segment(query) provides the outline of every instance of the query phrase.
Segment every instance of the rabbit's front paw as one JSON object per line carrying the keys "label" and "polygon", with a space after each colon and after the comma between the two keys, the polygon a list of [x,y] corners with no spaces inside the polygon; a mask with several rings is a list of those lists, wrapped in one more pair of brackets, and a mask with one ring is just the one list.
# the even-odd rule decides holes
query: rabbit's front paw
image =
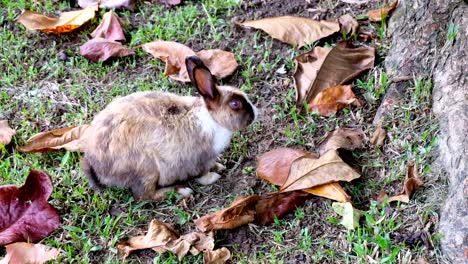
{"label": "rabbit's front paw", "polygon": [[212,184],[218,180],[220,179],[221,175],[215,172],[208,172],[208,173],[196,179],[196,181],[200,184],[204,185],[208,185]]}

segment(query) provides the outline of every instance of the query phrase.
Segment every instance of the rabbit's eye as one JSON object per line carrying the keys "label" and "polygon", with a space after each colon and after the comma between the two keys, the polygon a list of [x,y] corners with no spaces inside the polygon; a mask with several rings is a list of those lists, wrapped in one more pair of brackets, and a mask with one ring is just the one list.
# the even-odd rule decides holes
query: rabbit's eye
{"label": "rabbit's eye", "polygon": [[238,110],[242,108],[242,103],[241,101],[237,99],[232,99],[234,100],[229,101],[229,105],[231,109],[236,110]]}

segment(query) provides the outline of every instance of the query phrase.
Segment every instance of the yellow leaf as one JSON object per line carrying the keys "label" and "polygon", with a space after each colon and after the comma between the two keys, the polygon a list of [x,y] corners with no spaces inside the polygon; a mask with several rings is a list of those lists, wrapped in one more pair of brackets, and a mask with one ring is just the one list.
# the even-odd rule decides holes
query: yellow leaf
{"label": "yellow leaf", "polygon": [[350,197],[344,190],[338,182],[333,182],[335,183],[330,183],[303,190],[304,191],[312,194],[318,196],[323,197],[340,202],[349,202],[351,201]]}

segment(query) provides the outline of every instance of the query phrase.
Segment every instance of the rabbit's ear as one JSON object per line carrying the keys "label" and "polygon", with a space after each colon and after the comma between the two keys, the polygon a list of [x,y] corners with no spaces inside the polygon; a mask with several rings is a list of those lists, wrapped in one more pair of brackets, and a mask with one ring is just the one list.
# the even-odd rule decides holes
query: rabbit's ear
{"label": "rabbit's ear", "polygon": [[188,74],[192,83],[194,84],[198,91],[204,98],[206,100],[213,102],[218,100],[220,95],[218,90],[216,86],[216,79],[205,65],[200,59],[199,57],[195,56],[188,56],[185,60],[186,65]]}

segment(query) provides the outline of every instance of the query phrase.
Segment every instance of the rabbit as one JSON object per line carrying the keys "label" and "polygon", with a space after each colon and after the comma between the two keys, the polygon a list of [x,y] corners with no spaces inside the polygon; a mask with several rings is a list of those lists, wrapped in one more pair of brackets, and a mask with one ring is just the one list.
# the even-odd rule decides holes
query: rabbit
{"label": "rabbit", "polygon": [[207,185],[213,183],[221,177],[218,173],[209,171],[216,165],[216,160],[223,150],[229,146],[233,133],[247,127],[256,120],[257,110],[245,93],[234,87],[216,85],[216,79],[197,56],[188,56],[185,61],[189,77],[201,97],[179,96],[171,93],[154,91],[138,92],[116,99],[95,116],[84,136],[82,168],[94,188],[99,190],[105,187],[116,187],[129,188],[137,200],[162,200],[168,192],[173,191],[182,197],[190,196],[192,189],[173,186],[176,182],[181,182],[194,178],[201,184]]}

